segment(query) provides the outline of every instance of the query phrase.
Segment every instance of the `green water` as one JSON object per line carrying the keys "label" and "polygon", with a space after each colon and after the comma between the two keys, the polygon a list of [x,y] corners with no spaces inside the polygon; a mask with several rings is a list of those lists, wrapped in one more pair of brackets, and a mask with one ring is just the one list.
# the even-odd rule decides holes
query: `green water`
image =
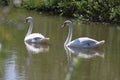
{"label": "green water", "polygon": [[[2,8],[0,10],[0,80],[66,80],[116,80],[120,80],[120,49],[120,27],[119,25],[97,24],[82,24],[76,20],[72,20],[73,22],[73,39],[80,37],[84,37],[85,36],[93,38],[97,40],[104,40],[106,41],[104,45],[99,48],[101,49],[95,50],[77,50],[78,54],[76,53],[71,54],[71,52],[67,50],[65,50],[63,45],[66,39],[68,31],[67,27],[63,28],[61,28],[61,26],[66,19],[61,17],[55,16],[51,16],[44,14],[39,13],[32,11],[28,11],[20,9],[8,9],[7,11]],[[33,32],[38,32],[44,35],[45,36],[50,38],[49,45],[44,45],[38,46],[41,50],[36,49],[32,46],[28,45],[27,47],[24,42],[24,38],[28,29],[29,24],[24,24],[24,19],[28,16],[32,16],[34,20],[34,25]]]}

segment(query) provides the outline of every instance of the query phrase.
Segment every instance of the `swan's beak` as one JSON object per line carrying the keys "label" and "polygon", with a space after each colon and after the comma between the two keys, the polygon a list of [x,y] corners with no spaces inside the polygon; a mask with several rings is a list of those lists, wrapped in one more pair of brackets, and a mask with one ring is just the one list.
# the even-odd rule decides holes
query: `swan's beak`
{"label": "swan's beak", "polygon": [[60,27],[63,28],[65,26],[63,25]]}
{"label": "swan's beak", "polygon": [[25,18],[24,23],[27,23],[28,21],[28,19],[26,19]]}
{"label": "swan's beak", "polygon": [[65,27],[65,25],[64,23],[61,27],[63,27],[61,28]]}
{"label": "swan's beak", "polygon": [[66,23],[64,21],[64,25],[63,23],[62,28],[66,26]]}

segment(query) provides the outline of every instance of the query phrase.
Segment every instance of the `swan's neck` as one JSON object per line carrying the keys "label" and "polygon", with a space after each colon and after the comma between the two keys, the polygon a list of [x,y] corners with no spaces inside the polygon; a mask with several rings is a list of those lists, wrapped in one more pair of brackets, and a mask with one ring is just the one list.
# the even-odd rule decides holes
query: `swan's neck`
{"label": "swan's neck", "polygon": [[33,22],[31,20],[28,31],[26,35],[27,36],[31,34],[33,27]]}
{"label": "swan's neck", "polygon": [[73,28],[72,30],[72,25],[73,24],[69,25],[69,30],[67,38],[64,44],[65,45],[66,45],[71,41],[72,37],[72,32]]}

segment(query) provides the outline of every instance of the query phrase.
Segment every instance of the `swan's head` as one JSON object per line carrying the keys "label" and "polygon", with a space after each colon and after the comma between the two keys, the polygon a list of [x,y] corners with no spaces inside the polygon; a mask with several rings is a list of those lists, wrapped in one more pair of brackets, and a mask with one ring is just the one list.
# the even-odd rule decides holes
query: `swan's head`
{"label": "swan's head", "polygon": [[25,23],[30,22],[34,21],[33,20],[32,17],[28,17],[25,19]]}
{"label": "swan's head", "polygon": [[70,27],[68,26],[72,26],[72,22],[70,20],[66,20],[63,25],[62,27],[66,26]]}

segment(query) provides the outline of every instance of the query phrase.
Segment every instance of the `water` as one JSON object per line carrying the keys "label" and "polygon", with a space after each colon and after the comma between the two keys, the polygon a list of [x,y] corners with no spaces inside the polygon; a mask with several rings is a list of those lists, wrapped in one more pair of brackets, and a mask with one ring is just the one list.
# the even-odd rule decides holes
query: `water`
{"label": "water", "polygon": [[[80,24],[82,23],[75,21],[77,20],[73,20],[72,19],[74,28],[73,33],[73,37],[72,39],[85,36],[93,38],[97,40],[105,40],[106,42],[105,44],[98,49],[66,49],[63,45],[66,38],[68,32],[68,28],[67,27],[63,28],[61,28],[61,26],[66,19],[66,18],[59,17],[55,16],[51,16],[44,14],[39,13],[32,11],[28,11],[21,9],[11,9],[11,10],[7,8],[9,10],[5,11],[4,9],[0,9],[0,62],[0,80],[66,80],[116,80],[120,80],[120,68],[119,70],[120,64],[120,49],[119,51],[120,45],[120,27],[119,25],[97,24]],[[34,20],[34,27],[33,32],[39,32],[45,36],[50,38],[50,40],[49,45],[35,45],[25,44],[24,42],[24,38],[26,34],[29,24],[24,24],[24,19],[28,16],[32,16]]]}

